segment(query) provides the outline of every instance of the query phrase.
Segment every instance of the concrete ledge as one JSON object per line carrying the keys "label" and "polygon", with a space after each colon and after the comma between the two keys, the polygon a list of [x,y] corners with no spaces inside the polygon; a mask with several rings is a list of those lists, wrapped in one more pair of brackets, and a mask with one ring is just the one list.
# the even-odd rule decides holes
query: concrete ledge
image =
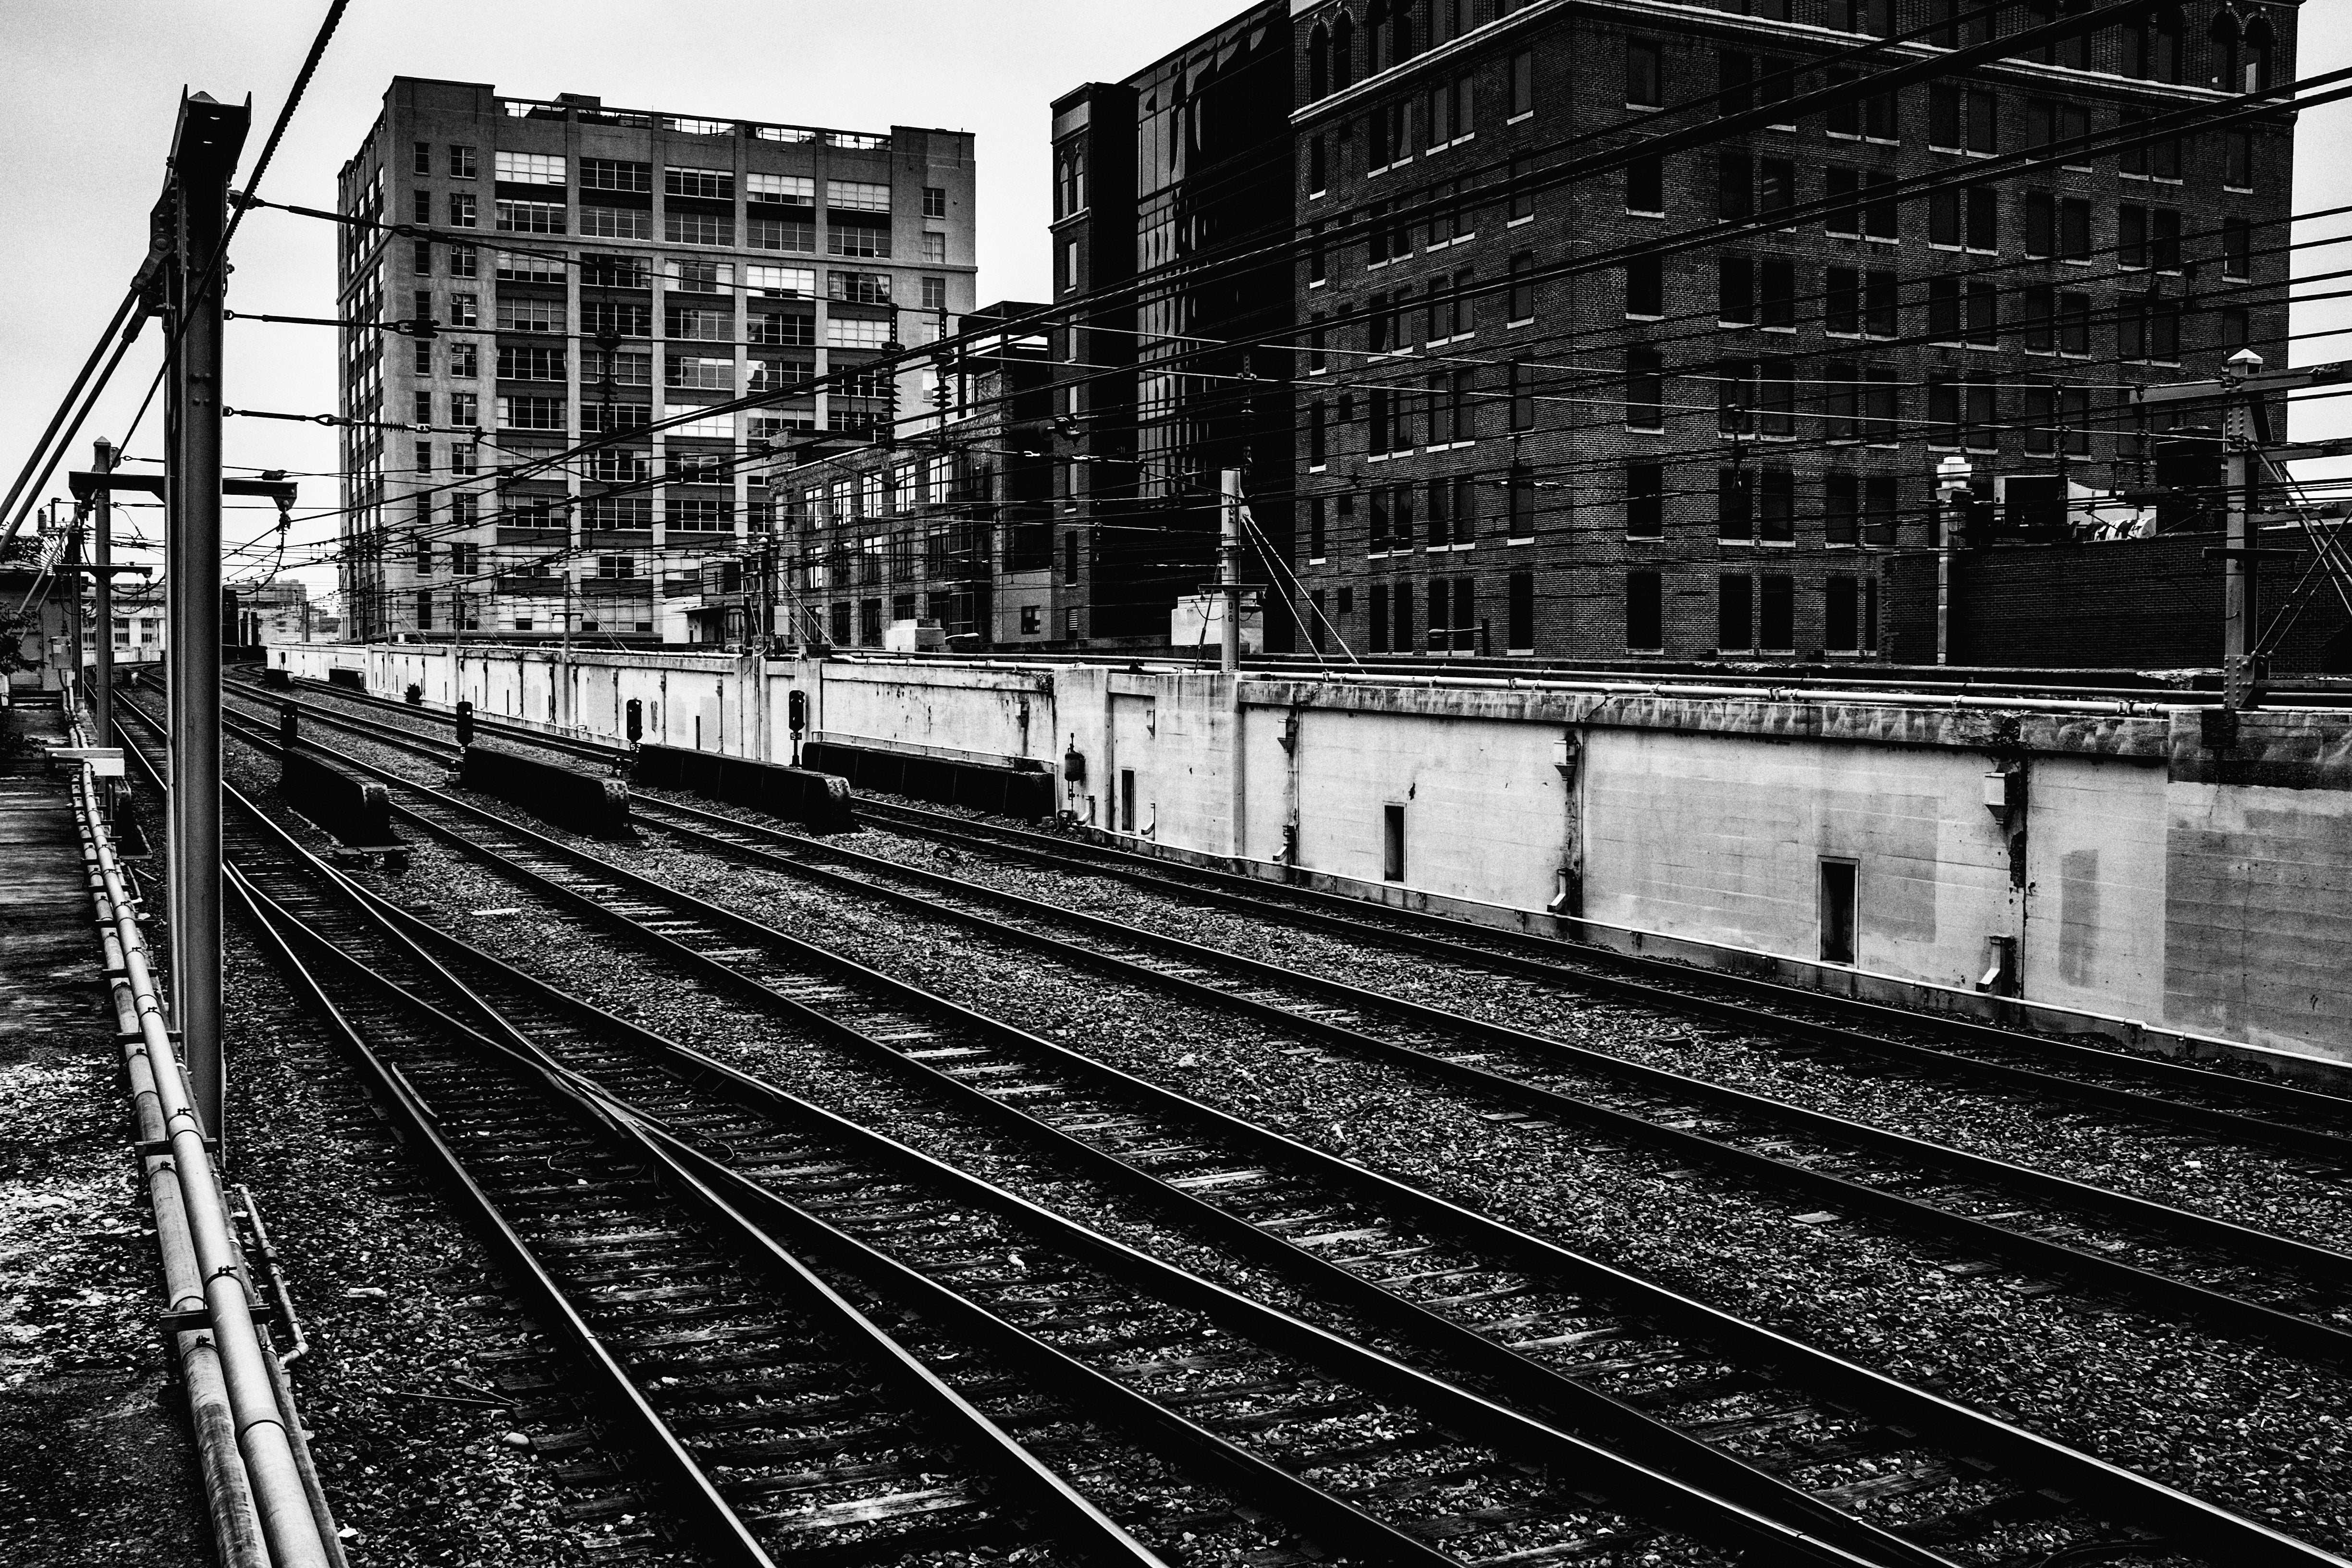
{"label": "concrete ledge", "polygon": [[610,775],[500,747],[476,744],[465,749],[460,776],[463,786],[498,796],[551,824],[595,837],[625,838],[632,837],[626,784]]}
{"label": "concrete ledge", "polygon": [[364,779],[315,755],[290,750],[283,757],[279,793],[285,803],[348,846],[379,848],[397,843],[392,826],[388,791],[383,784]]}
{"label": "concrete ledge", "polygon": [[642,786],[679,789],[797,822],[819,831],[845,831],[856,827],[849,781],[835,774],[666,746],[643,745],[639,748],[632,778]]}
{"label": "concrete ledge", "polygon": [[940,804],[962,805],[1029,820],[1040,819],[1055,810],[1054,775],[1037,763],[1016,763],[929,754],[899,745],[851,744],[832,737],[803,743],[803,765],[845,777],[857,791],[887,791]]}

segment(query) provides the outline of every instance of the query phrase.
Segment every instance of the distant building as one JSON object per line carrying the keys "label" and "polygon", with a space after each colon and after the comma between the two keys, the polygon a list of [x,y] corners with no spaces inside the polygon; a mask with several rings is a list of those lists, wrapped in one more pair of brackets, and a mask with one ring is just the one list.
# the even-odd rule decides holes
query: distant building
{"label": "distant building", "polygon": [[1048,337],[1042,330],[992,328],[1036,315],[1046,307],[1007,300],[964,316],[955,324],[962,344],[927,372],[923,416],[902,420],[894,439],[856,443],[833,438],[804,444],[777,464],[768,479],[786,524],[774,583],[764,585],[748,572],[733,588],[746,606],[767,592],[779,637],[843,647],[883,647],[892,625],[934,622],[944,647],[972,652],[1049,640],[1059,565],[1054,549]]}
{"label": "distant building", "polygon": [[[770,523],[766,497],[742,462],[763,446],[825,431],[857,435],[887,425],[916,377],[856,377],[888,343],[929,342],[943,321],[973,307],[974,165],[970,134],[906,127],[866,133],[612,108],[583,94],[545,101],[502,97],[488,85],[397,77],[387,89],[383,114],[341,175],[341,211],[365,222],[343,227],[339,273],[343,333],[339,409],[356,423],[345,433],[341,598],[354,638],[482,633],[529,639],[688,641],[707,557],[740,557]],[[828,373],[851,374],[845,385],[750,413],[722,412],[614,446],[563,468],[523,468],[601,432],[622,432]],[[431,342],[379,329],[422,320],[441,329]],[[370,224],[429,226],[435,238],[394,237]]]}
{"label": "distant building", "polygon": [[230,622],[230,640],[247,647],[266,642],[303,642],[321,639],[302,581],[283,576],[263,584],[233,584],[226,592],[235,599],[234,619]]}

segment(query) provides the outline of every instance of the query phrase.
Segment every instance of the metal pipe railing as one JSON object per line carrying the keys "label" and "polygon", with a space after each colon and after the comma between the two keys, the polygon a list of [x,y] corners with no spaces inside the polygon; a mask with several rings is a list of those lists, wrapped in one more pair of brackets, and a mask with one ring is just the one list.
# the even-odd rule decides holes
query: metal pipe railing
{"label": "metal pipe railing", "polygon": [[230,1568],[341,1568],[341,1555],[325,1500],[306,1483],[296,1417],[273,1365],[211,1153],[199,1129],[184,1072],[168,1032],[137,919],[87,765],[78,769],[72,790],[87,878],[97,916],[140,1139],[142,1167],[153,1205],[171,1313],[205,1315],[205,1327],[183,1327],[174,1333],[221,1557]]}

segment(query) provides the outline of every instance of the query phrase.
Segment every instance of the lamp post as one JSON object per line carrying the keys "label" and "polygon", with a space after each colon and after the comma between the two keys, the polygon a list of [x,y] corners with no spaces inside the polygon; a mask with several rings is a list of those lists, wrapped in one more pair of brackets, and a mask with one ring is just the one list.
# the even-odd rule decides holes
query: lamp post
{"label": "lamp post", "polygon": [[1952,571],[1955,539],[1969,493],[1972,468],[1964,456],[1948,455],[1938,462],[1937,473],[1937,576],[1936,661],[1939,666],[1950,663],[1950,616],[1952,602]]}

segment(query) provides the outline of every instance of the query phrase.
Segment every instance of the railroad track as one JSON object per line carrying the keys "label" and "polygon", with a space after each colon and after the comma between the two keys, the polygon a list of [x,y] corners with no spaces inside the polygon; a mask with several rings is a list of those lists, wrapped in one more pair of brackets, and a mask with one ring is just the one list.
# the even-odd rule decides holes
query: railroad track
{"label": "railroad track", "polygon": [[[691,1253],[646,1163],[769,1249],[807,1290],[829,1289],[784,1249],[813,1247],[899,1312],[985,1341],[1013,1374],[961,1380],[954,1398],[1015,1407],[996,1416],[998,1434],[1050,1426],[1059,1451],[1083,1448],[1071,1407],[1124,1422],[1251,1499],[1150,1522],[1187,1541],[1219,1526],[1262,1532],[1266,1517],[1289,1520],[1328,1551],[1370,1561],[1436,1565],[1624,1560],[1631,1552],[1691,1562],[1689,1537],[1795,1563],[1906,1564],[1949,1561],[1829,1511],[1803,1531],[1762,1516],[1182,1271],[605,1015],[450,940],[341,878],[234,792],[233,881],[290,962],[332,971],[332,990],[301,971],[348,1039],[461,1171],[467,1148],[493,1147],[468,1174],[492,1204],[556,1226],[565,1254],[636,1266],[556,1282],[551,1297],[598,1286],[625,1303],[618,1363],[658,1354],[692,1386],[711,1371],[709,1343],[729,1347],[720,1395],[697,1385],[689,1419],[730,1434],[701,1470],[726,1469],[725,1499],[737,1509],[805,1478],[819,1438],[780,1427],[772,1407],[813,1398],[814,1427],[877,1417],[823,1365],[769,1366],[764,1348],[793,1332],[726,1255]],[[991,1521],[983,1500],[890,1428],[884,1460],[822,1471],[897,1489],[747,1520],[747,1532],[873,1529],[905,1516],[956,1515],[956,1540]],[[570,1098],[574,1122],[608,1124],[603,1144],[566,1137],[544,1101]],[[1257,1568],[1304,1559],[1279,1541],[1247,1553]],[[744,1422],[709,1406],[749,1391],[759,1400]],[[447,948],[490,984],[459,978],[426,948]],[[783,1479],[743,1473],[747,1463],[774,1458],[800,1467]],[[636,1321],[649,1301],[673,1310],[652,1329]],[[877,1327],[890,1354],[930,1376]],[[1087,1507],[1055,1479],[1065,1509]],[[865,1553],[898,1552],[887,1535]]]}
{"label": "railroad track", "polygon": [[[1821,1214],[1865,1214],[2046,1279],[2053,1276],[2159,1312],[2191,1315],[2314,1358],[2352,1363],[2352,1256],[2319,1246],[1513,1028],[856,851],[839,843],[640,795],[636,818],[695,847],[787,873],[853,897],[885,901],[919,921],[950,921],[1054,962],[1077,963],[1127,984],[1147,985],[1484,1097],[1512,1111],[1583,1125],[1605,1138],[1654,1148],[1831,1205]],[[597,876],[613,871],[609,861],[566,847]],[[686,897],[658,883],[646,883],[656,900]]]}
{"label": "railroad track", "polygon": [[[1281,1136],[1152,1086],[620,869],[449,795],[401,781],[415,821],[470,850],[561,909],[623,927],[682,969],[744,990],[782,1016],[856,1048],[1216,1237],[1237,1251],[1269,1261],[1468,1381],[1481,1379],[1571,1424],[1614,1421],[1613,1442],[1669,1457],[1693,1441],[1818,1487],[1821,1500],[1851,1508],[1913,1498],[1908,1533],[1967,1541],[2042,1510],[2023,1476],[2132,1518],[2168,1517],[2183,1500],[2147,1482],[1765,1331]],[[1838,1462],[1869,1455],[1881,1461],[1862,1490],[1842,1493]],[[1743,1401],[1738,1415],[1722,1415],[1724,1397]]]}

